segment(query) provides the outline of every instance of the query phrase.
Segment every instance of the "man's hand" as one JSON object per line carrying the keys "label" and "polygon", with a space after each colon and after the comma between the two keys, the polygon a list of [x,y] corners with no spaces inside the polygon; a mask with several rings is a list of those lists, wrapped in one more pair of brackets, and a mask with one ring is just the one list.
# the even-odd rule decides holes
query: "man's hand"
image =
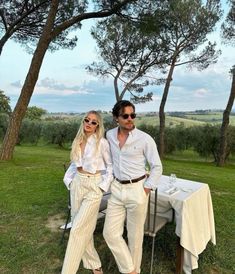
{"label": "man's hand", "polygon": [[144,187],[144,190],[147,196],[150,192],[151,190],[151,189]]}

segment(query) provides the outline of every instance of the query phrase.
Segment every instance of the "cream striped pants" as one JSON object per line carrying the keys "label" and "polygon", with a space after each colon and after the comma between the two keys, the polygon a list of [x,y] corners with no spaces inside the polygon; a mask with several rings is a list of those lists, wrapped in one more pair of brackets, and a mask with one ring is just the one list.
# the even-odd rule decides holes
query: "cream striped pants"
{"label": "cream striped pants", "polygon": [[[103,235],[115,258],[118,268],[121,273],[129,273],[135,270],[138,273],[140,273],[140,269],[142,257],[142,247],[144,232],[144,225],[146,217],[148,197],[144,190],[143,186],[145,179],[136,183],[128,184],[120,184],[118,181],[114,180],[111,185],[111,196],[108,203],[105,220]],[[128,237],[128,245],[123,237],[124,225],[125,219],[126,221]]]}
{"label": "cream striped pants", "polygon": [[96,225],[99,208],[102,197],[102,192],[98,185],[102,179],[101,174],[95,175],[86,175],[78,172],[74,178],[71,184],[70,192],[71,202],[71,208],[72,226],[67,247],[62,270],[62,274],[76,274],[82,259],[85,268],[90,269],[95,269],[101,267],[100,259],[94,245],[93,233],[95,229]]}

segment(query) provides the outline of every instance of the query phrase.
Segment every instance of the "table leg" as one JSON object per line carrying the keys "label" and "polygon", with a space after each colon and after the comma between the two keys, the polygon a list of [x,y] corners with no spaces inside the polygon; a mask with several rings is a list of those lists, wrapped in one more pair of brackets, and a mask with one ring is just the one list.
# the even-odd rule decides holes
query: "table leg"
{"label": "table leg", "polygon": [[180,239],[181,238],[177,237],[177,243],[176,258],[176,274],[181,274],[183,269],[184,255],[184,249],[180,244]]}

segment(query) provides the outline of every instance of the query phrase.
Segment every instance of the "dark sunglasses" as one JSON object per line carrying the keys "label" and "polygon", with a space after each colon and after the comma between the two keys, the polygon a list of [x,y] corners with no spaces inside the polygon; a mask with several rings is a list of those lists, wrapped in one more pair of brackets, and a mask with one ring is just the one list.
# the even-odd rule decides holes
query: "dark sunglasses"
{"label": "dark sunglasses", "polygon": [[84,122],[88,124],[91,124],[95,126],[98,125],[98,122],[94,121],[89,120],[91,119],[85,118],[84,117]]}
{"label": "dark sunglasses", "polygon": [[131,119],[135,119],[136,117],[136,113],[132,113],[130,114],[121,114],[120,116],[124,119],[129,119],[127,118],[131,117]]}

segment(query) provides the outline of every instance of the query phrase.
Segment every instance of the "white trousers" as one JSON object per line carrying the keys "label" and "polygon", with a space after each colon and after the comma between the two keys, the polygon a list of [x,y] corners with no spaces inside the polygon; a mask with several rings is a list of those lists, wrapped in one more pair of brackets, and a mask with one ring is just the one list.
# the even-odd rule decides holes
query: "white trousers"
{"label": "white trousers", "polygon": [[[140,269],[142,257],[142,247],[144,232],[144,225],[146,217],[148,196],[145,192],[143,186],[145,179],[136,183],[128,184],[121,184],[115,180],[114,181],[111,186],[111,196],[108,202],[108,205],[105,220],[103,235],[115,258],[118,268],[121,273],[127,273],[135,271],[140,274]],[[126,219],[128,243],[128,245],[123,237],[124,225]]]}
{"label": "white trousers", "polygon": [[102,192],[98,185],[102,179],[101,175],[96,175],[90,176],[79,173],[77,173],[71,184],[70,192],[71,202],[71,208],[72,226],[67,247],[62,270],[62,274],[76,274],[82,259],[85,268],[90,269],[95,269],[101,267],[100,259],[96,250],[94,246],[93,233],[95,229],[96,225],[99,208],[102,197]]}

